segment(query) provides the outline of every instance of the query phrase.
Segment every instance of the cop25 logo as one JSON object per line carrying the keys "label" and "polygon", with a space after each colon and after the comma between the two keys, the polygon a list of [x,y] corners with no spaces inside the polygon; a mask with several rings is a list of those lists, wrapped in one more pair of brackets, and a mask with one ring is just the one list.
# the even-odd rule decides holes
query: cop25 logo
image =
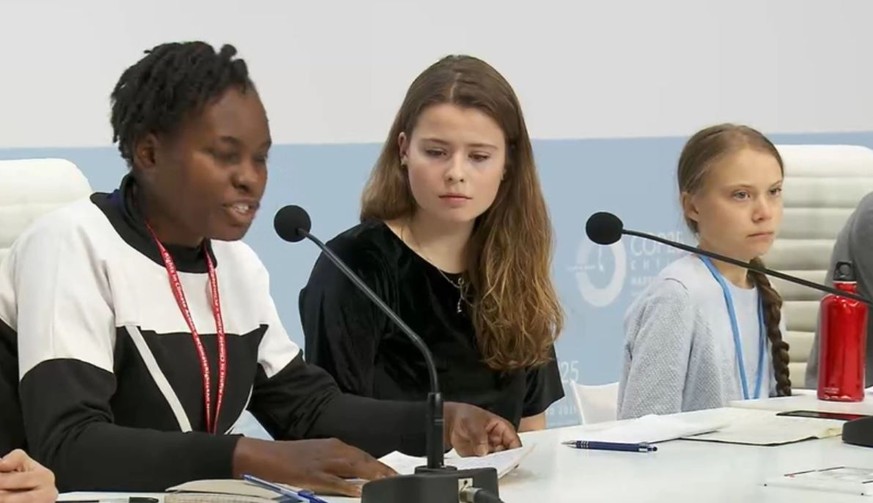
{"label": "cop25 logo", "polygon": [[627,253],[622,240],[608,246],[598,245],[584,238],[577,250],[576,265],[571,268],[575,273],[576,280],[580,293],[587,302],[596,307],[603,307],[609,305],[616,300],[622,291],[627,274]]}
{"label": "cop25 logo", "polygon": [[[679,257],[684,252],[652,241],[636,237],[626,240],[622,240],[608,246],[598,245],[584,238],[577,249],[575,265],[569,269],[574,273],[579,292],[587,303],[595,307],[605,307],[615,302],[627,286],[631,298],[635,297],[655,279],[663,267]],[[671,230],[655,233],[660,237],[674,241],[683,242],[685,237],[681,230]]]}

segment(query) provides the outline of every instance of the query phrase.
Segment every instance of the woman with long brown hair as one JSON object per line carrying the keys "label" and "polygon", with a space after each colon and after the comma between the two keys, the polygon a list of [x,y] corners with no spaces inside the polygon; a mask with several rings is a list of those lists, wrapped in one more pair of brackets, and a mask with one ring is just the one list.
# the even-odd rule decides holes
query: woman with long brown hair
{"label": "woman with long brown hair", "polygon": [[[732,400],[791,395],[787,343],[783,341],[782,300],[765,275],[691,253],[667,266],[631,306],[626,317],[626,341],[618,404],[619,419],[721,407]],[[761,265],[761,257],[770,249],[782,219],[783,205],[781,197],[784,169],[779,151],[763,134],[746,126],[723,124],[703,129],[689,139],[679,158],[677,178],[684,218],[703,250]]]}
{"label": "woman with long brown hair", "polygon": [[[563,314],[551,280],[552,230],[539,182],[530,141],[518,99],[508,82],[486,62],[470,56],[450,56],[437,61],[417,77],[409,89],[362,196],[361,222],[328,243],[424,340],[434,354],[444,398],[478,405],[504,417],[523,431],[545,427],[545,409],[563,395],[553,344],[563,325]],[[423,399],[429,386],[422,356],[403,334],[327,260],[321,256],[299,298],[307,360],[328,370],[346,392],[387,399]]]}

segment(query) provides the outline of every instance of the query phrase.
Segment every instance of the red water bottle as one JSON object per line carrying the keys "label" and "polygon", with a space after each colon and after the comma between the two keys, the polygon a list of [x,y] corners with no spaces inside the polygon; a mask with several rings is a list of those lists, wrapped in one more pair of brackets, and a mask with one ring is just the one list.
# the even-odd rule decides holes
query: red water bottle
{"label": "red water bottle", "polygon": [[[823,297],[820,307],[819,374],[817,395],[820,400],[851,402],[858,402],[864,400],[866,340],[868,317],[867,305],[861,302],[832,294],[828,294]],[[857,283],[852,262],[837,262],[834,273],[834,287],[839,290],[857,295]]]}

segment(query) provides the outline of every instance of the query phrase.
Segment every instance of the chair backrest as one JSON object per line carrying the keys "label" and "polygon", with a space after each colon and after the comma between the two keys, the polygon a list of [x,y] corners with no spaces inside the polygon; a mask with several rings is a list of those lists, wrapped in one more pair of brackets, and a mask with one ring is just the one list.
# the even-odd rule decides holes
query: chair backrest
{"label": "chair backrest", "polygon": [[25,159],[21,160],[0,160],[0,263],[5,258],[12,243],[32,222],[44,214],[80,198],[88,196],[91,192],[90,185],[82,173],[72,162],[62,159]]}
{"label": "chair backrest", "polygon": [[[824,283],[831,253],[837,235],[861,198],[873,190],[873,150],[860,146],[838,145],[777,145],[785,165],[785,179],[783,187],[784,215],[781,230],[771,250],[763,259],[768,267],[818,283]],[[772,283],[784,300],[783,310],[787,331],[784,337],[790,346],[790,367],[792,384],[796,389],[805,387],[806,366],[815,332],[821,294],[810,289],[771,278]]]}
{"label": "chair backrest", "polygon": [[589,424],[612,421],[615,421],[617,417],[617,406],[619,383],[617,382],[601,385],[585,385],[571,381],[576,405],[580,418],[580,424]]}

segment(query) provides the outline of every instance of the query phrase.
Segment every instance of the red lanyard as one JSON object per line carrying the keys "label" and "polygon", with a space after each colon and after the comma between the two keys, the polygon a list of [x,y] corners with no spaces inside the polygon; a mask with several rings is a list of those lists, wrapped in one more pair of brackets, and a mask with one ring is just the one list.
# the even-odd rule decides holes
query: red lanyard
{"label": "red lanyard", "polygon": [[157,237],[150,225],[146,224],[158,247],[168,273],[170,285],[178,305],[189,327],[200,360],[204,393],[204,400],[207,432],[216,433],[218,418],[223,398],[227,371],[226,336],[223,324],[220,303],[217,278],[214,265],[208,250],[204,249],[207,262],[213,314],[215,319],[219,356],[218,385],[214,418],[211,403],[211,383],[209,363],[202,342],[194,324],[193,320],[173,259]]}

